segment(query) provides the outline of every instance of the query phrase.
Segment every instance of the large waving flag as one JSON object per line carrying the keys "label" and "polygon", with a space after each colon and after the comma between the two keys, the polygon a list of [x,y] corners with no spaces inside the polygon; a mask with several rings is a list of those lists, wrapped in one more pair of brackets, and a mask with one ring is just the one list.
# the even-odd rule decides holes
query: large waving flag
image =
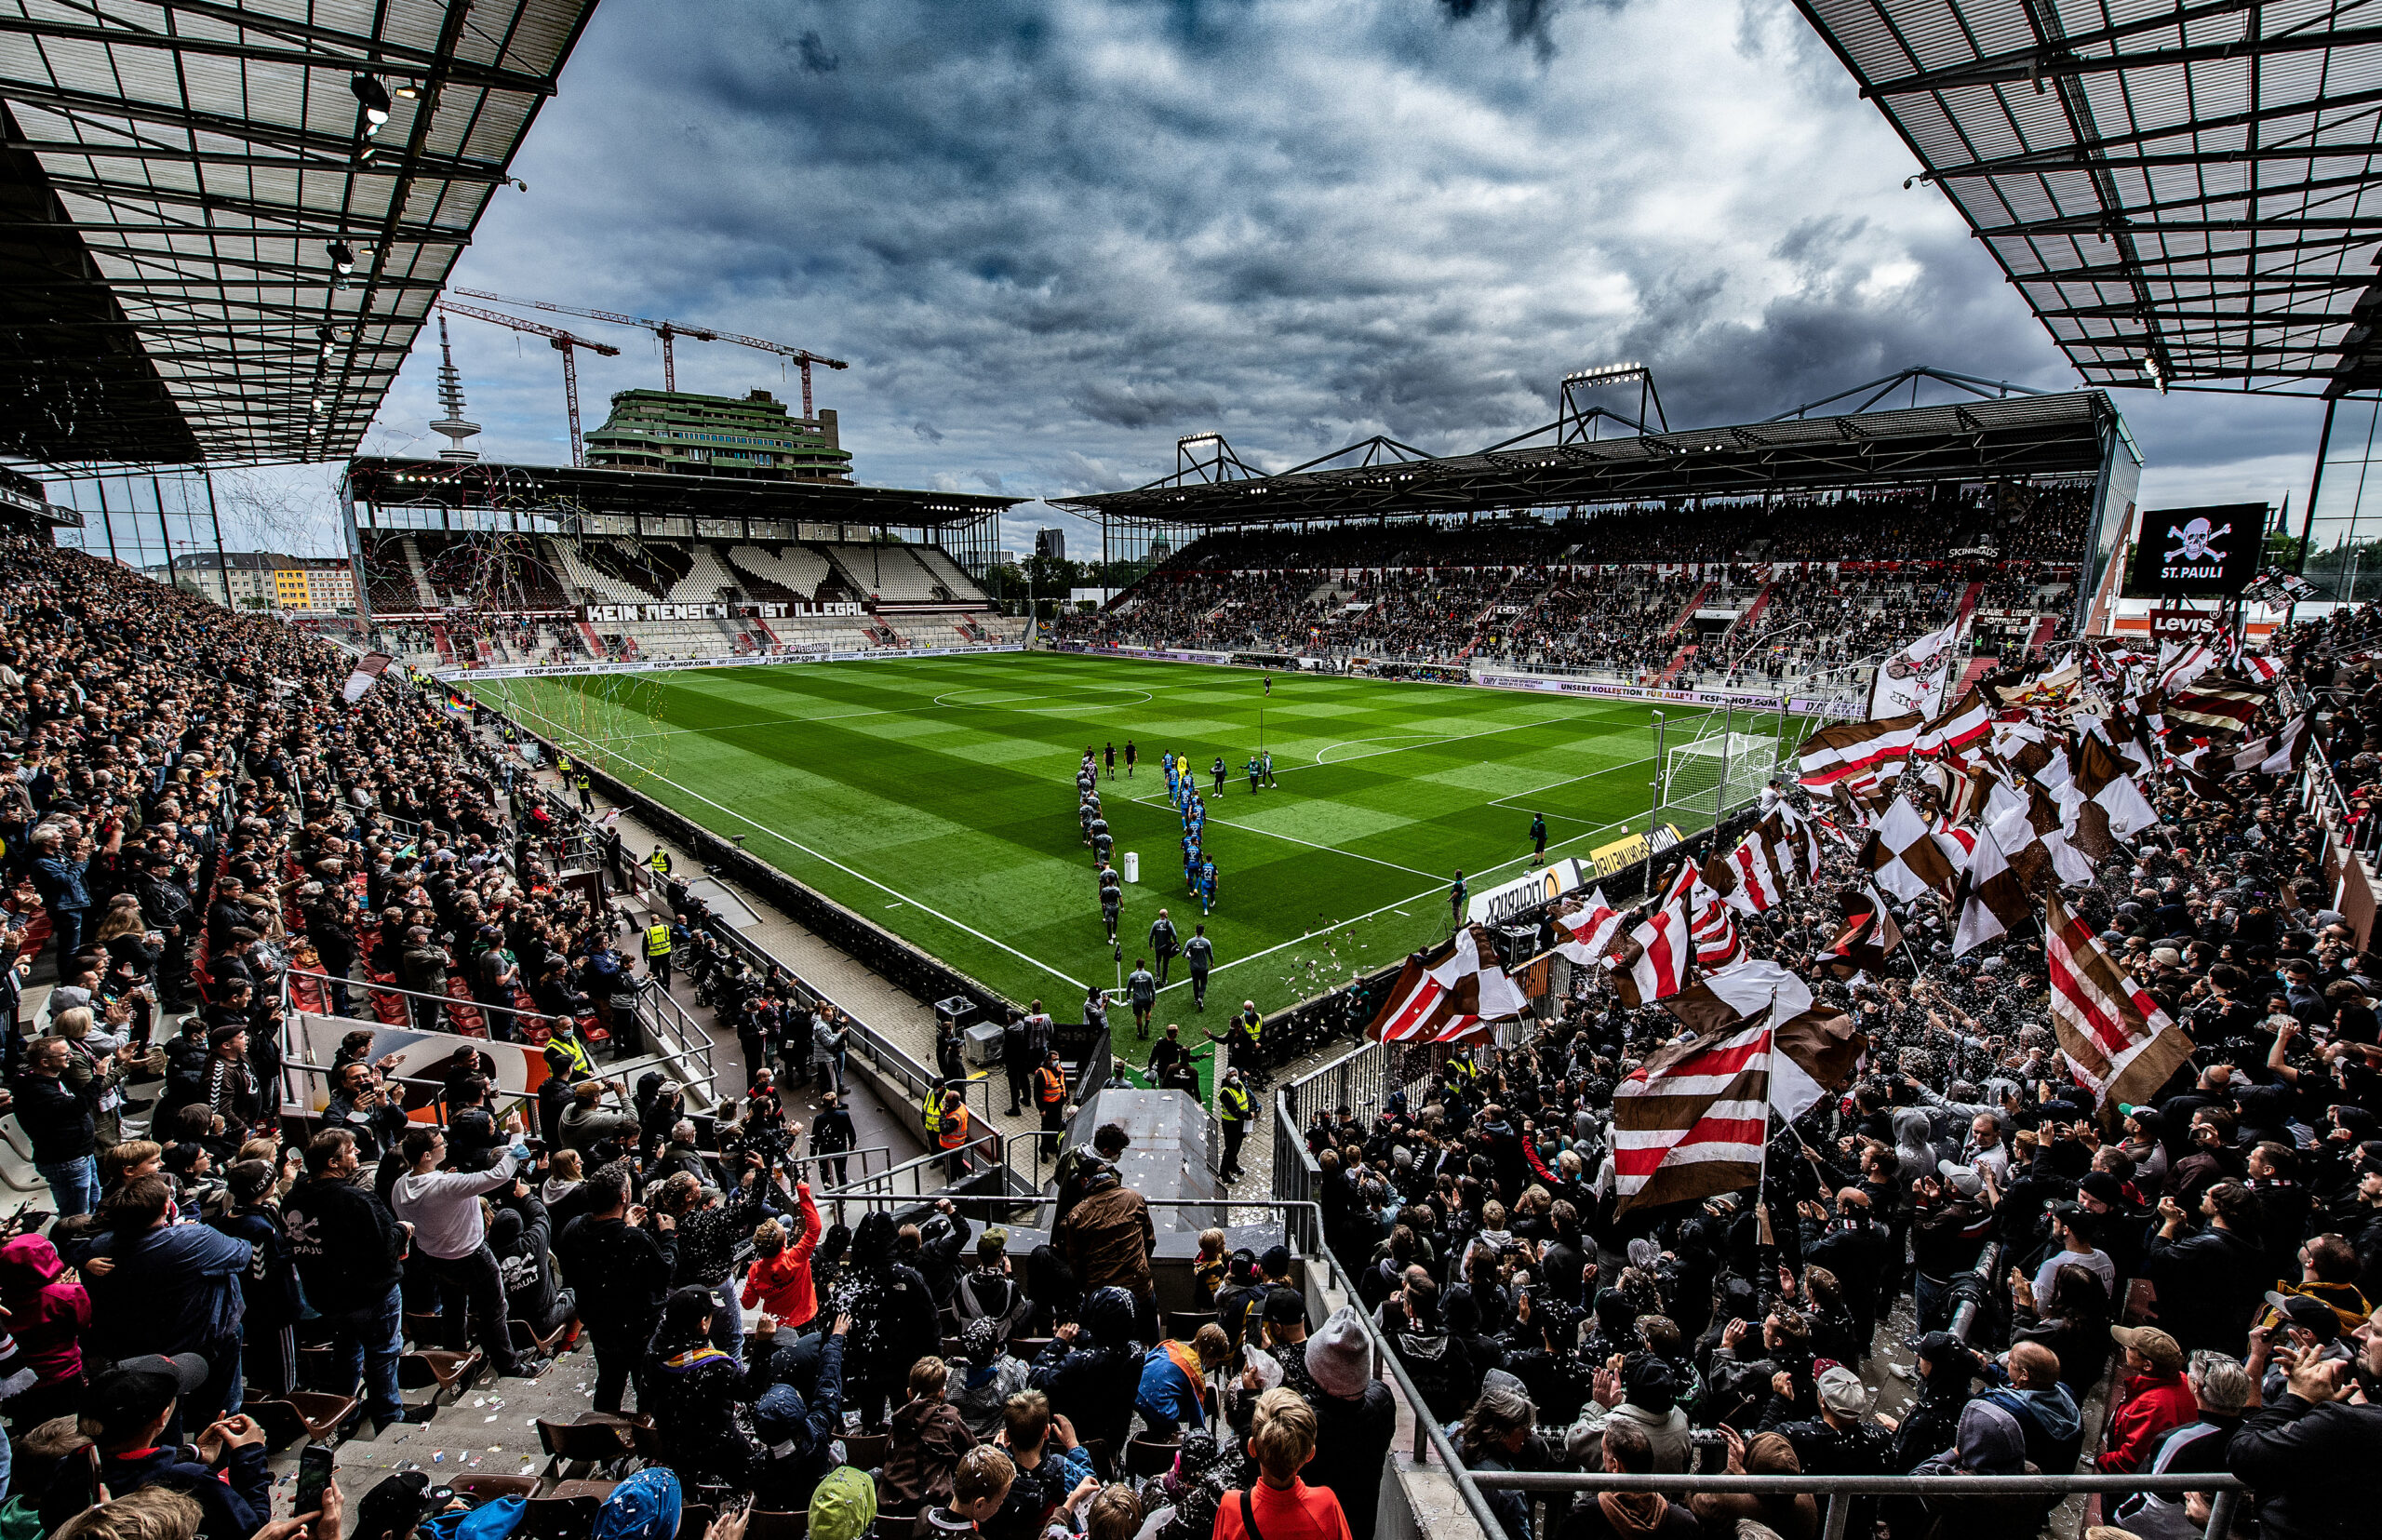
{"label": "large waving flag", "polygon": [[1653,1055],[1615,1089],[1613,1158],[1618,1213],[1641,1204],[1661,1204],[1702,1198],[1751,1185],[1759,1172],[1770,1105],[1772,1029],[1767,1012],[1714,1041],[1672,1045]]}
{"label": "large waving flag", "polygon": [[1896,774],[1911,756],[1923,717],[1915,713],[1864,722],[1836,724],[1815,732],[1798,748],[1799,778],[1803,786],[1827,796],[1841,782],[1857,786]]}
{"label": "large waving flag", "polygon": [[1491,955],[1485,957],[1478,927],[1465,927],[1431,953],[1410,957],[1387,1000],[1368,1028],[1368,1037],[1383,1041],[1428,1041],[1448,1043],[1484,1034],[1489,1023],[1519,1015],[1527,1003],[1519,988]]}
{"label": "large waving flag", "polygon": [[2096,1106],[2144,1102],[2190,1056],[2194,1044],[2101,945],[2089,926],[2070,915],[2054,889],[2045,891],[2045,951],[2052,989],[2052,1010],[2060,1051],[2080,1082],[2094,1093]]}

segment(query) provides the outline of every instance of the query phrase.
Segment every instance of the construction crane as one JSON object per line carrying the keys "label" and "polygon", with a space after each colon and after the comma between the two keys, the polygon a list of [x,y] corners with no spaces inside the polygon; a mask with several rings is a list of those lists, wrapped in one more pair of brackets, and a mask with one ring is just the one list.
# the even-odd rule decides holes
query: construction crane
{"label": "construction crane", "polygon": [[577,384],[574,350],[582,348],[603,356],[618,356],[620,349],[532,321],[440,300],[436,307],[443,311],[503,326],[513,330],[544,336],[562,355],[572,463],[576,467],[585,464]]}
{"label": "construction crane", "polygon": [[665,389],[675,393],[674,338],[684,337],[704,341],[723,341],[777,355],[797,364],[801,370],[803,418],[812,417],[812,365],[840,370],[849,368],[848,363],[820,355],[804,349],[716,329],[597,310],[509,297],[457,287],[452,292],[496,302],[641,328],[662,340]]}

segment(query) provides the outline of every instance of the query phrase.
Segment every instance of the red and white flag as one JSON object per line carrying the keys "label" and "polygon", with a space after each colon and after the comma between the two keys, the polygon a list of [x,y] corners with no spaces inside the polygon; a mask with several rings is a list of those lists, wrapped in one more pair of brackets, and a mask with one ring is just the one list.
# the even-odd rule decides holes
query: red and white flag
{"label": "red and white flag", "polygon": [[1799,779],[1805,787],[1826,796],[1840,782],[1875,782],[1898,772],[1910,757],[1922,719],[1916,712],[1901,716],[1857,723],[1840,723],[1823,729],[1807,739],[1798,749]]}
{"label": "red and white flag", "polygon": [[1634,1007],[1666,998],[1683,988],[1696,950],[1684,901],[1676,898],[1628,932],[1636,955],[1614,971],[1614,984],[1625,1003]]}
{"label": "red and white flag", "polygon": [[1773,820],[1751,829],[1731,852],[1706,864],[1703,881],[1730,906],[1748,915],[1762,913],[1783,901],[1790,881],[1792,855],[1780,850],[1771,837]]}
{"label": "red and white flag", "polygon": [[1520,990],[1491,955],[1485,957],[1478,927],[1466,927],[1429,954],[1410,957],[1389,998],[1368,1028],[1368,1036],[1379,1040],[1452,1042],[1484,1034],[1488,1023],[1519,1015],[1528,1004]]}
{"label": "red and white flag", "polygon": [[2051,1007],[2060,1050],[2079,1081],[2094,1093],[2095,1106],[2145,1102],[2190,1056],[2194,1044],[2101,945],[2088,925],[2070,915],[2055,890],[2046,891],[2045,952],[2052,990]]}
{"label": "red and white flag", "polygon": [[1732,910],[1724,902],[1716,898],[1705,904],[1695,917],[1691,931],[1695,945],[1695,957],[1698,968],[1708,971],[1724,968],[1745,960],[1748,954]]}
{"label": "red and white flag", "polygon": [[1993,722],[1993,711],[1974,685],[1944,715],[1923,725],[1914,741],[1914,753],[1923,759],[1959,754],[1987,737]]}
{"label": "red and white flag", "polygon": [[1654,1053],[1615,1089],[1613,1164],[1618,1213],[1633,1207],[1700,1199],[1750,1185],[1759,1176],[1770,1110],[1771,1013],[1767,1011],[1716,1040],[1673,1045]]}
{"label": "red and white flag", "polygon": [[1626,917],[1625,912],[1612,908],[1599,885],[1574,912],[1556,917],[1555,924],[1566,938],[1559,941],[1556,948],[1577,965],[1593,968],[1604,966]]}

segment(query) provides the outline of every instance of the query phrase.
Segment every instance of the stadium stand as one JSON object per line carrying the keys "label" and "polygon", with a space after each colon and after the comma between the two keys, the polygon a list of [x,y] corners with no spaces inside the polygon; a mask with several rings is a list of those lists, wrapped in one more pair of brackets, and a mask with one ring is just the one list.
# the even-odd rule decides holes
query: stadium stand
{"label": "stadium stand", "polygon": [[1781,686],[1827,675],[1982,609],[1995,615],[1990,634],[2014,656],[2068,636],[2074,592],[2074,557],[2081,547],[2089,488],[2055,487],[2010,499],[1920,493],[1710,504],[1692,509],[1614,509],[1586,519],[1355,528],[1308,535],[1270,531],[1204,537],[1183,548],[1095,614],[1063,616],[1054,635],[1082,643],[1278,652],[1441,664],[1476,661],[1645,681]]}

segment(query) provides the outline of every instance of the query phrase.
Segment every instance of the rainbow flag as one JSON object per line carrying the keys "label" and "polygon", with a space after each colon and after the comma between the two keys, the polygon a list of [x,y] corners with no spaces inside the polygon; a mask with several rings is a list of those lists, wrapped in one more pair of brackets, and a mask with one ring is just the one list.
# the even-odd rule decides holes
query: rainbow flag
{"label": "rainbow flag", "polygon": [[457,697],[450,694],[444,703],[444,709],[449,716],[467,718],[471,716],[473,708],[469,703]]}

